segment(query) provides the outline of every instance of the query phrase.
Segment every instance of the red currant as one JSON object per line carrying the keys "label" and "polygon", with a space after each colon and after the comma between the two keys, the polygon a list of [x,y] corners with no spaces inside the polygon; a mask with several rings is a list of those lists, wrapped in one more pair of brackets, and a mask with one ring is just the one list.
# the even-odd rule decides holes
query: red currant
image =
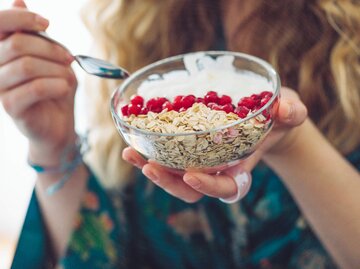
{"label": "red currant", "polygon": [[266,119],[266,121],[270,119],[270,114],[268,110],[264,110],[262,113],[262,114]]}
{"label": "red currant", "polygon": [[130,115],[132,114],[136,116],[140,114],[142,107],[139,105],[129,104],[128,107],[128,114]]}
{"label": "red currant", "polygon": [[270,99],[270,97],[266,97],[262,98],[260,103],[259,108],[260,108],[267,104]]}
{"label": "red currant", "polygon": [[235,108],[234,113],[235,113],[241,118],[245,118],[248,114],[250,110],[251,109],[246,108],[248,107],[242,106],[237,106],[239,107]]}
{"label": "red currant", "polygon": [[234,108],[232,104],[231,103],[227,103],[227,104],[221,106],[221,109],[227,113],[234,112]]}
{"label": "red currant", "polygon": [[181,101],[181,107],[184,107],[185,109],[189,108],[194,104],[196,99],[194,95],[186,95],[188,96],[184,96]]}
{"label": "red currant", "polygon": [[149,111],[151,111],[155,113],[160,113],[162,110],[162,105],[167,101],[169,101],[166,98],[162,97],[157,97],[149,100],[148,101],[146,104],[146,108],[147,107]]}
{"label": "red currant", "polygon": [[125,105],[121,107],[121,111],[123,116],[129,116],[129,114],[128,109],[129,105]]}
{"label": "red currant", "polygon": [[246,107],[251,110],[255,108],[256,108],[256,107],[258,103],[258,101],[253,99],[250,97],[243,97],[243,99],[242,97],[238,103],[238,106],[241,107]]}
{"label": "red currant", "polygon": [[268,91],[264,91],[259,94],[261,97],[262,98],[269,97],[269,100],[273,95],[273,93]]}
{"label": "red currant", "polygon": [[219,99],[219,98],[216,92],[212,91],[210,91],[205,95],[204,100],[206,104],[211,103],[218,103]]}
{"label": "red currant", "polygon": [[200,97],[197,97],[195,101],[195,103],[201,103],[205,104],[204,98]]}
{"label": "red currant", "polygon": [[143,106],[144,102],[144,101],[143,97],[142,97],[138,95],[133,95],[130,100],[130,103],[134,105],[138,105]]}
{"label": "red currant", "polygon": [[220,105],[224,105],[233,103],[232,102],[232,98],[230,96],[226,95],[222,95],[219,100],[218,103]]}
{"label": "red currant", "polygon": [[146,107],[142,107],[140,112],[139,115],[147,115],[149,111]]}
{"label": "red currant", "polygon": [[217,103],[211,102],[207,104],[208,107],[213,110],[222,110],[222,106],[218,105]]}
{"label": "red currant", "polygon": [[262,96],[261,98],[261,95],[257,94],[252,94],[250,97],[251,99],[256,100],[261,100]]}
{"label": "red currant", "polygon": [[171,111],[174,110],[173,105],[172,106],[171,102],[167,101],[164,103],[163,102],[162,108],[163,110],[167,109],[167,111]]}
{"label": "red currant", "polygon": [[181,104],[182,98],[185,96],[179,95],[175,97],[173,101],[173,106],[174,110],[179,111],[180,107],[181,109]]}

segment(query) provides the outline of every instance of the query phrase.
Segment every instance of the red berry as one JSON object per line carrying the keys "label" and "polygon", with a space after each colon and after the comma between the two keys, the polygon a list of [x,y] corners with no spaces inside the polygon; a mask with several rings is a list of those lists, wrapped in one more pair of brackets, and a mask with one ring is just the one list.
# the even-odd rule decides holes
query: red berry
{"label": "red berry", "polygon": [[270,99],[270,97],[266,97],[262,98],[260,103],[259,108],[260,108],[267,104]]}
{"label": "red berry", "polygon": [[226,95],[222,95],[219,100],[218,103],[220,105],[224,105],[233,103],[232,102],[232,98],[230,96]]}
{"label": "red berry", "polygon": [[175,97],[173,101],[173,106],[174,110],[179,111],[180,107],[181,109],[181,104],[182,98],[185,96],[179,95]]}
{"label": "red berry", "polygon": [[261,97],[262,98],[269,97],[269,100],[273,95],[273,93],[268,91],[264,91],[259,94]]}
{"label": "red berry", "polygon": [[204,98],[200,97],[197,97],[195,101],[197,103],[201,103],[205,104],[205,102]]}
{"label": "red berry", "polygon": [[262,96],[261,98],[261,95],[257,94],[252,94],[250,97],[251,99],[256,100],[261,100]]}
{"label": "red berry", "polygon": [[157,106],[157,102],[155,98],[153,98],[149,99],[146,103],[146,107],[147,107],[149,111],[153,111],[151,110]]}
{"label": "red berry", "polygon": [[214,102],[212,103],[218,103],[219,99],[219,98],[216,92],[212,91],[210,91],[205,95],[204,100],[206,104]]}
{"label": "red berry", "polygon": [[144,102],[144,101],[143,97],[142,97],[138,95],[133,95],[130,100],[130,103],[134,105],[138,105],[143,106]]}
{"label": "red berry", "polygon": [[255,108],[256,108],[257,104],[258,106],[258,101],[253,99],[250,97],[243,97],[243,99],[242,97],[238,103],[239,108],[240,107],[244,106],[251,110]]}
{"label": "red berry", "polygon": [[159,106],[162,106],[166,101],[167,103],[168,99],[164,97],[158,97],[157,100]]}
{"label": "red berry", "polygon": [[167,100],[166,98],[162,97],[155,97],[157,98],[153,98],[147,101],[146,106],[147,107],[149,111],[151,111],[155,113],[160,113],[162,110],[162,106]]}
{"label": "red berry", "polygon": [[129,105],[125,105],[121,107],[121,111],[123,116],[129,116],[129,114],[128,109]]}
{"label": "red berry", "polygon": [[129,104],[128,107],[128,114],[130,115],[132,114],[136,116],[140,114],[142,107],[139,105]]}
{"label": "red berry", "polygon": [[266,121],[270,119],[270,114],[268,110],[264,110],[262,113],[262,114],[266,119]]}
{"label": "red berry", "polygon": [[222,106],[218,105],[217,103],[211,102],[207,104],[208,107],[213,110],[222,110]]}
{"label": "red berry", "polygon": [[235,108],[234,113],[235,113],[241,118],[245,118],[248,114],[250,110],[247,107],[243,106],[237,106],[239,107]]}
{"label": "red berry", "polygon": [[144,115],[148,114],[149,110],[145,107],[142,107],[140,112],[139,115]]}
{"label": "red berry", "polygon": [[222,106],[221,105],[221,109],[227,113],[234,112],[234,108],[232,104],[230,103],[228,103],[226,104]]}
{"label": "red berry", "polygon": [[194,104],[196,99],[194,95],[186,95],[188,96],[184,96],[181,101],[181,107],[185,108],[185,109],[189,108]]}
{"label": "red berry", "polygon": [[174,110],[173,105],[172,106],[171,102],[167,101],[162,105],[162,108],[163,110],[167,109],[167,111],[171,111]]}

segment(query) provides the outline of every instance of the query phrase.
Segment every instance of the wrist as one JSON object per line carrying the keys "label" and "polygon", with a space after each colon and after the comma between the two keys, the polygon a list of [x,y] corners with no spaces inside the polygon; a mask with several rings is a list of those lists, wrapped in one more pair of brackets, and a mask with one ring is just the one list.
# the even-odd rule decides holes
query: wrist
{"label": "wrist", "polygon": [[56,159],[56,164],[48,164],[53,163],[54,159],[47,161],[47,166],[42,163],[34,163],[29,154],[28,164],[40,175],[45,175],[46,178],[51,179],[55,174],[55,178],[59,176],[59,179],[47,188],[47,194],[52,195],[62,189],[66,182],[70,180],[73,174],[78,168],[82,166],[83,162],[83,155],[89,148],[87,142],[87,136],[83,137],[79,137],[73,142],[66,145],[55,158]]}
{"label": "wrist", "polygon": [[31,141],[29,142],[28,159],[29,162],[43,166],[59,166],[63,160],[65,155],[68,154],[67,158],[71,159],[72,158],[71,154],[76,155],[68,150],[71,148],[75,148],[76,142],[78,138],[76,132],[74,134],[60,142],[54,143],[49,142],[49,143],[41,143]]}

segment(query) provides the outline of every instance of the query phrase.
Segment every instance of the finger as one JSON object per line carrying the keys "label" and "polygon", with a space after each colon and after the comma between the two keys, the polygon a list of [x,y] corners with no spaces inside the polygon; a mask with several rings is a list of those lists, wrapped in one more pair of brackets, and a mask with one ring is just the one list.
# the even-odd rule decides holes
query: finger
{"label": "finger", "polygon": [[192,188],[199,192],[204,194],[208,196],[219,198],[226,198],[231,197],[237,194],[237,187],[235,182],[233,178],[228,175],[211,175],[203,173],[195,172],[192,172],[184,174],[183,181]]}
{"label": "finger", "polygon": [[122,157],[124,160],[137,167],[141,170],[146,163],[147,165],[147,161],[135,150],[130,147],[128,147],[124,149],[122,153]]}
{"label": "finger", "polygon": [[43,31],[49,26],[49,21],[41,16],[25,9],[9,9],[0,11],[0,34],[5,34],[10,32],[21,31]]}
{"label": "finger", "polygon": [[191,203],[195,202],[201,199],[203,195],[186,184],[184,182],[181,177],[172,174],[163,169],[159,166],[154,164],[147,164],[143,167],[142,171],[152,182],[163,189],[168,193],[186,202]]}
{"label": "finger", "polygon": [[246,167],[239,166],[237,167],[235,166],[223,171],[222,173],[228,176],[234,180],[236,185],[237,185],[237,191],[238,199],[241,199],[249,192],[252,181],[252,177],[250,173],[245,171],[251,171],[246,169]]}
{"label": "finger", "polygon": [[208,196],[225,199],[236,197],[236,200],[243,198],[249,190],[251,185],[251,176],[249,173],[245,172],[238,166],[236,166],[223,171],[220,175],[212,175],[201,173],[186,173],[184,176],[184,182],[196,190]]}
{"label": "finger", "polygon": [[72,62],[73,58],[65,49],[60,46],[50,42],[42,38],[27,34],[21,33],[16,33],[7,38],[0,42],[0,66],[23,56],[30,56],[42,58],[47,60],[65,64],[69,64]]}
{"label": "finger", "polygon": [[282,125],[283,124],[289,126],[297,126],[304,122],[307,116],[307,109],[303,103],[300,100],[297,94],[292,90],[286,88],[282,88],[282,97],[280,100],[277,117],[278,124]]}
{"label": "finger", "polygon": [[5,94],[1,95],[1,100],[3,104],[5,110],[8,114],[14,118],[18,117],[25,111],[34,104],[44,100],[61,98],[66,96],[73,90],[71,85],[69,85],[68,81],[62,78],[40,78],[42,79],[37,79],[23,85],[15,89],[6,92]]}
{"label": "finger", "polygon": [[281,101],[279,106],[278,113],[278,118],[277,116],[279,123],[281,123],[290,126],[297,126],[304,122],[307,116],[307,110],[305,106],[298,100],[288,100],[290,99]]}
{"label": "finger", "polygon": [[45,60],[28,56],[26,56],[15,60],[4,66],[0,68],[0,79],[1,83],[0,88],[0,93],[34,79],[42,77],[69,77],[69,73],[68,66],[63,65]]}
{"label": "finger", "polygon": [[22,0],[15,0],[13,3],[13,7],[23,8],[27,8],[27,7],[24,1]]}

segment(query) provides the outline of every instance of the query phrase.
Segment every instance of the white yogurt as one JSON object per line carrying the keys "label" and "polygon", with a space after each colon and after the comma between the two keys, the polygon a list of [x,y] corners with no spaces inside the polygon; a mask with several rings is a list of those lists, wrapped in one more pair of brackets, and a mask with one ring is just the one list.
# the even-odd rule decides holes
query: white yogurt
{"label": "white yogurt", "polygon": [[235,103],[243,97],[264,91],[272,91],[273,87],[273,83],[264,77],[249,71],[237,71],[233,65],[234,56],[220,56],[214,59],[201,53],[186,55],[183,62],[187,70],[176,71],[172,71],[161,76],[155,74],[150,76],[147,81],[143,81],[138,90],[138,94],[142,96],[145,100],[155,97],[165,97],[171,100],[178,95],[187,95],[192,94],[198,97],[203,97],[209,91],[215,91],[220,95],[225,94],[231,96]]}

